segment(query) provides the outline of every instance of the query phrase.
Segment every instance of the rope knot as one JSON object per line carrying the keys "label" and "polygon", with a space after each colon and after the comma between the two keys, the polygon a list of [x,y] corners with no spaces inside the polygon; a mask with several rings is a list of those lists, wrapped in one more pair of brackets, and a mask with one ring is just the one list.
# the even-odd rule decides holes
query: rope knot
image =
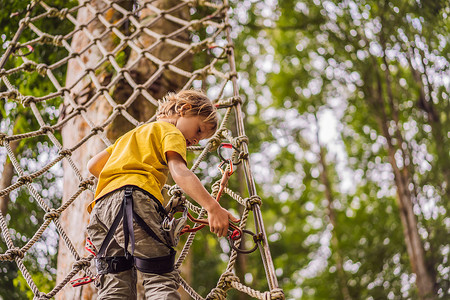
{"label": "rope knot", "polygon": [[220,288],[216,288],[218,287],[214,288],[213,288],[207,296],[206,299],[209,300],[226,300],[226,291]]}
{"label": "rope knot", "polygon": [[114,109],[115,110],[119,111],[120,113],[122,110],[126,110],[127,107],[126,106],[122,104],[119,104],[115,106]]}
{"label": "rope knot", "polygon": [[79,260],[73,263],[72,268],[74,270],[80,270],[84,267],[89,267],[91,264],[89,260],[85,258],[83,258]]}
{"label": "rope knot", "polygon": [[70,93],[70,89],[65,87],[63,87],[57,92],[62,93],[60,94],[64,96],[64,93]]}
{"label": "rope knot", "polygon": [[171,196],[176,196],[181,197],[182,195],[182,191],[180,187],[176,185],[174,185],[169,188],[168,193]]}
{"label": "rope knot", "polygon": [[254,195],[250,197],[245,199],[246,207],[247,209],[252,210],[253,206],[253,205],[257,205],[261,206],[262,202],[261,198],[257,195]]}
{"label": "rope knot", "polygon": [[238,157],[239,161],[242,160],[247,160],[249,155],[249,154],[242,151],[242,152],[239,153]]}
{"label": "rope knot", "polygon": [[283,290],[279,288],[277,288],[270,291],[270,298],[268,299],[275,300],[284,300],[285,298],[285,296]]}
{"label": "rope knot", "polygon": [[64,8],[62,9],[61,9],[58,15],[58,18],[62,20],[66,18],[69,11],[69,9],[68,8]]}
{"label": "rope knot", "polygon": [[109,91],[109,89],[107,87],[103,86],[99,88],[98,91],[100,93],[104,93],[104,92],[108,93]]}
{"label": "rope knot", "polygon": [[21,184],[31,183],[33,179],[31,176],[27,175],[24,175],[18,178],[18,182],[23,183]]}
{"label": "rope knot", "polygon": [[[142,90],[146,90],[146,88],[143,84],[140,84],[136,85],[135,89],[140,90],[138,91],[142,92]],[[166,61],[165,63],[167,63]]]}
{"label": "rope knot", "polygon": [[24,24],[22,25],[28,26],[28,25],[30,21],[30,17],[27,17],[23,19],[19,22],[20,25]]}
{"label": "rope knot", "polygon": [[70,156],[72,153],[73,152],[69,149],[62,149],[59,151],[59,155],[68,156]]}
{"label": "rope knot", "polygon": [[9,91],[4,93],[1,93],[1,98],[3,98],[13,100],[17,100],[19,98],[20,94],[18,90],[14,89],[13,89]]}
{"label": "rope knot", "polygon": [[91,132],[94,132],[92,133],[97,134],[99,132],[103,132],[104,130],[105,129],[100,126],[95,126],[97,127],[93,127],[91,130]]}
{"label": "rope knot", "polygon": [[54,129],[50,126],[46,125],[41,127],[41,131],[45,134],[49,132],[54,133]]}
{"label": "rope knot", "polygon": [[221,275],[221,276],[218,283],[216,288],[212,289],[210,293],[207,295],[206,299],[209,300],[223,300],[227,299],[226,295],[227,297],[226,291],[231,288],[231,283],[235,281],[235,282],[239,282],[239,278],[234,274],[231,272],[226,272]]}
{"label": "rope knot", "polygon": [[0,133],[0,146],[4,146],[4,143],[6,139],[7,135],[3,133]]}
{"label": "rope knot", "polygon": [[52,42],[55,46],[62,46],[62,41],[64,40],[64,36],[60,35],[56,35],[58,36],[54,36]]}
{"label": "rope knot", "polygon": [[84,180],[79,183],[79,188],[81,188],[85,190],[87,189],[94,184],[94,181],[90,178],[85,180]]}
{"label": "rope knot", "polygon": [[48,34],[44,33],[40,38],[40,39],[39,43],[44,44],[49,44],[53,42],[54,37]]}
{"label": "rope knot", "polygon": [[26,62],[22,65],[24,70],[24,71],[28,72],[32,72],[36,70],[36,66],[34,62],[29,61],[27,62]]}
{"label": "rope knot", "polygon": [[234,273],[230,272],[226,272],[224,273],[223,273],[219,281],[219,284],[221,284],[225,287],[227,288],[231,287],[231,283],[235,281],[235,282],[239,282],[239,279]]}
{"label": "rope knot", "polygon": [[208,143],[212,144],[211,145],[211,147],[210,151],[214,151],[217,150],[217,149],[221,143],[222,139],[221,133],[217,132],[209,139]]}
{"label": "rope knot", "polygon": [[29,107],[31,102],[34,102],[35,98],[32,96],[24,96],[21,101],[22,105],[25,107]]}
{"label": "rope knot", "polygon": [[237,137],[233,140],[235,140],[235,143],[238,148],[243,144],[241,143],[245,143],[248,144],[249,142],[249,138],[246,136],[244,135],[242,136]]}
{"label": "rope knot", "polygon": [[49,9],[48,12],[48,16],[51,17],[58,17],[59,13],[59,11],[55,8],[53,7]]}
{"label": "rope knot", "polygon": [[162,63],[161,62],[160,67],[161,67],[165,69],[168,69],[171,63],[169,62],[171,61],[166,61]]}
{"label": "rope knot", "polygon": [[86,107],[82,106],[78,106],[76,109],[78,112],[87,111]]}
{"label": "rope knot", "polygon": [[24,257],[24,252],[20,250],[20,249],[16,247],[16,248],[9,249],[5,252],[5,256],[9,257],[12,261],[13,260],[16,258],[23,259]]}
{"label": "rope knot", "polygon": [[52,209],[51,210],[47,212],[44,216],[44,219],[49,219],[51,220],[56,219],[60,217],[60,212],[56,211],[58,210]]}
{"label": "rope knot", "polygon": [[238,75],[236,71],[232,72],[229,72],[228,75],[228,79],[231,80],[235,77],[236,77],[237,79]]}
{"label": "rope knot", "polygon": [[48,68],[49,67],[45,64],[38,64],[36,67],[36,71],[37,71],[39,75],[44,76],[46,75]]}
{"label": "rope knot", "polygon": [[241,104],[243,103],[243,102],[241,97],[239,96],[235,96],[231,98],[231,102],[234,104],[232,105]]}

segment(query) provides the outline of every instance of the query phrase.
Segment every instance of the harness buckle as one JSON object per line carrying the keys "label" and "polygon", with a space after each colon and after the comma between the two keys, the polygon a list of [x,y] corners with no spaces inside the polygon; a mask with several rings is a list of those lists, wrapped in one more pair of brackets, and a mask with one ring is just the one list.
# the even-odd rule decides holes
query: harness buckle
{"label": "harness buckle", "polygon": [[99,257],[95,258],[95,264],[97,271],[97,272],[99,275],[103,274],[107,274],[109,270],[108,270],[109,265],[105,258],[97,258]]}
{"label": "harness buckle", "polygon": [[117,273],[125,271],[133,268],[134,264],[134,258],[130,255],[129,257],[121,256],[116,256],[97,258],[95,260],[97,271],[99,275],[111,273]]}
{"label": "harness buckle", "polygon": [[132,187],[127,187],[125,188],[125,192],[124,196],[127,197],[132,197],[133,190]]}

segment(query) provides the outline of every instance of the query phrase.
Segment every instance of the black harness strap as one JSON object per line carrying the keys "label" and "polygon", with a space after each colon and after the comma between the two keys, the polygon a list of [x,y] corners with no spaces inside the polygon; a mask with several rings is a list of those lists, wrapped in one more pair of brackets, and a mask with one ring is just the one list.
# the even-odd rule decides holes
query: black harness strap
{"label": "black harness strap", "polygon": [[171,251],[168,255],[159,257],[151,258],[144,258],[134,257],[135,267],[140,271],[145,273],[149,273],[162,274],[170,272],[174,270],[176,250],[171,249]]}
{"label": "black harness strap", "polygon": [[97,270],[98,274],[117,273],[131,269],[133,266],[134,262],[131,256],[128,257],[124,256],[119,256],[105,257],[105,253],[108,246],[116,230],[123,215],[124,207],[124,203],[122,203],[121,207],[112,224],[102,244],[95,260]]}
{"label": "black harness strap", "polygon": [[122,219],[124,207],[123,202],[122,204],[119,211],[114,220],[109,230],[108,231],[106,236],[97,254],[97,257],[104,257],[107,247],[109,244],[118,226],[121,219]]}
{"label": "black harness strap", "polygon": [[133,211],[134,213],[133,204],[133,200],[132,196],[133,188],[128,186],[125,188],[125,192],[123,202],[124,209],[123,216],[123,228],[125,240],[124,245],[125,255],[127,258],[130,257],[130,253],[128,252],[128,248],[129,240],[131,240],[131,255],[134,255],[135,241],[133,223]]}
{"label": "black harness strap", "polygon": [[[176,251],[170,246],[159,238],[156,234],[134,210],[134,207],[132,194],[135,186],[126,186],[122,204],[103,242],[97,255],[96,262],[97,270],[99,274],[116,273],[128,270],[135,266],[140,272],[161,274],[173,271],[174,267]],[[170,249],[169,255],[153,258],[144,258],[134,257],[135,244],[135,240],[133,224],[133,219],[147,234],[157,241]],[[121,219],[123,219],[123,228],[125,240],[124,247],[125,256],[119,256],[105,257],[106,250],[119,224]],[[131,253],[128,252],[128,245],[131,241]]]}

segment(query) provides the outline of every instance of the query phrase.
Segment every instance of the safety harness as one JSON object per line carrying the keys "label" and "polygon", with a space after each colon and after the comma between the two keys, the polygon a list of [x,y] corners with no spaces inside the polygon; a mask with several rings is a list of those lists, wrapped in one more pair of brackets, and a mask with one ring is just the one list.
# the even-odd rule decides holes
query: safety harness
{"label": "safety harness", "polygon": [[[95,261],[98,274],[117,273],[125,271],[135,267],[140,271],[146,273],[150,273],[161,274],[173,271],[174,267],[176,251],[169,245],[158,237],[155,233],[134,210],[133,199],[132,194],[134,189],[138,189],[143,192],[155,201],[158,205],[158,212],[163,215],[166,215],[165,210],[159,201],[145,191],[135,186],[125,186],[125,192],[122,204],[97,254]],[[151,237],[160,243],[168,247],[170,251],[168,255],[159,257],[149,258],[142,258],[134,256],[135,244],[135,239],[133,225],[133,220]],[[123,230],[125,238],[124,245],[124,256],[105,256],[106,250],[119,224],[123,218]],[[131,247],[131,254],[128,250],[128,243]]]}

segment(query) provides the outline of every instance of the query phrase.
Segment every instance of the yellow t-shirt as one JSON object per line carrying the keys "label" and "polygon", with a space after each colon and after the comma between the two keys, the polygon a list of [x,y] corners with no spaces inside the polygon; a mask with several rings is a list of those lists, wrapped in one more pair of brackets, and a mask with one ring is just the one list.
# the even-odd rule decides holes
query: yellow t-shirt
{"label": "yellow t-shirt", "polygon": [[180,154],[186,162],[186,141],[182,133],[172,124],[163,121],[153,122],[154,123],[145,124],[130,131],[118,139],[113,145],[109,146],[106,150],[110,155],[100,174],[96,191],[94,201],[89,204],[88,211],[90,212],[98,200],[106,194],[126,185],[134,185],[140,187],[154,196],[163,204],[164,200],[161,191],[167,179],[168,173],[167,159],[165,154],[169,151],[174,151]]}

